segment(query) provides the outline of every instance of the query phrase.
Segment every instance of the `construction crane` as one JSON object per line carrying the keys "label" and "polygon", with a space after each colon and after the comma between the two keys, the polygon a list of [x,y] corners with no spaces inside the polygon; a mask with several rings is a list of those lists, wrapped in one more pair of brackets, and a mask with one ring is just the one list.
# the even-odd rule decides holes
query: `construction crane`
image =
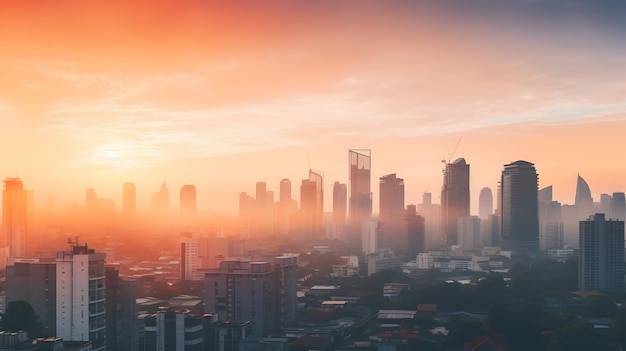
{"label": "construction crane", "polygon": [[445,165],[449,164],[451,161],[463,137],[461,136],[457,142],[453,150],[446,161],[445,156],[441,161],[443,164],[444,162],[444,167],[445,169]]}

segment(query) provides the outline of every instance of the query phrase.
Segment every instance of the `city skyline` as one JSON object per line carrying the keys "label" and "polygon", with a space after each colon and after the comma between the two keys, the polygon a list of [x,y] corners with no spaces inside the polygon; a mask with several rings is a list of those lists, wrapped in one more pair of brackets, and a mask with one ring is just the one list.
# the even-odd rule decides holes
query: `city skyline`
{"label": "city skyline", "polygon": [[[112,1],[104,5],[67,1],[35,6],[28,2],[6,3],[0,16],[0,75],[0,138],[13,148],[0,148],[0,175],[21,177],[36,193],[37,206],[78,204],[85,189],[93,188],[102,196],[121,204],[120,183],[137,183],[137,204],[142,208],[165,178],[174,189],[188,183],[198,186],[198,209],[237,211],[237,194],[262,179],[276,191],[282,177],[297,182],[310,167],[324,171],[327,190],[334,181],[347,182],[344,149],[360,148],[373,150],[372,179],[395,172],[406,181],[407,203],[417,203],[423,191],[439,192],[442,159],[448,160],[458,138],[464,137],[455,154],[472,164],[471,195],[485,187],[496,188],[500,166],[518,160],[531,160],[541,171],[540,187],[554,185],[554,199],[571,204],[578,172],[587,180],[595,194],[626,190],[626,166],[609,151],[621,145],[622,131],[626,129],[624,49],[624,4],[613,1],[534,2],[482,0],[469,3],[413,1],[359,2],[359,7],[328,0],[313,3],[274,1],[253,4],[233,1],[224,4],[209,2],[157,3]],[[477,210],[477,197],[472,195],[472,214]],[[379,198],[374,186],[374,210]]]}

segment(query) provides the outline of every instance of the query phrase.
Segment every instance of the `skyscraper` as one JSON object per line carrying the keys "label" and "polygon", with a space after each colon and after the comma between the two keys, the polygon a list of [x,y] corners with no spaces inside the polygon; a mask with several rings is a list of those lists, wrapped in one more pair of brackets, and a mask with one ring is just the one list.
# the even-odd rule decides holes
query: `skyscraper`
{"label": "skyscraper", "polygon": [[416,207],[415,205],[408,205],[404,212],[403,221],[403,230],[406,234],[407,238],[407,251],[406,255],[409,257],[416,257],[418,253],[425,250],[425,224],[424,217],[417,214]]}
{"label": "skyscraper", "polygon": [[591,193],[590,188],[587,182],[578,174],[577,178],[577,182],[575,200],[575,205],[577,206],[579,213],[579,219],[584,219],[593,214],[593,199]]}
{"label": "skyscraper", "polygon": [[345,223],[347,216],[347,188],[346,184],[335,181],[333,185],[333,223]]}
{"label": "skyscraper", "polygon": [[98,206],[98,200],[97,195],[94,189],[92,188],[87,188],[85,192],[85,206],[89,208],[94,208]]}
{"label": "skyscraper", "polygon": [[460,217],[458,220],[458,244],[461,248],[471,250],[479,249],[481,242],[480,238],[481,234],[481,222],[479,217],[475,216],[469,216],[467,217]]}
{"label": "skyscraper", "polygon": [[407,240],[406,233],[402,230],[405,201],[404,184],[404,180],[396,177],[395,173],[380,177],[379,182],[380,199],[379,204],[379,223],[381,242],[381,247],[392,248],[397,255],[403,255],[407,254]]}
{"label": "skyscraper", "polygon": [[626,220],[626,205],[625,194],[622,192],[614,192],[612,196],[611,207],[611,219],[617,220],[624,221]]}
{"label": "skyscraper", "polygon": [[[6,178],[4,182],[2,209],[2,213],[3,241],[2,246],[8,248],[8,255],[11,257],[17,257],[26,255],[29,230],[29,216],[32,215],[28,210],[28,192],[24,189],[21,179],[17,178]],[[1,266],[4,267],[4,262]]]}
{"label": "skyscraper", "polygon": [[443,233],[446,238],[448,245],[458,245],[458,218],[462,217],[466,217],[470,215],[470,192],[469,188],[470,166],[466,162],[464,158],[460,158],[451,163],[447,163],[443,175],[443,183],[441,199],[441,211],[442,229]]}
{"label": "skyscraper", "polygon": [[538,204],[538,176],[533,164],[526,161],[518,161],[505,165],[501,177],[502,197],[501,212],[502,248],[509,251],[528,253],[538,251],[539,247],[538,237],[539,233]]}
{"label": "skyscraper", "polygon": [[580,221],[579,235],[578,284],[579,290],[604,290],[612,292],[624,292],[624,221],[605,220],[605,214],[595,214],[585,221]]}
{"label": "skyscraper", "polygon": [[487,219],[490,214],[493,214],[493,197],[491,189],[489,187],[485,187],[481,189],[479,196],[479,219]]}
{"label": "skyscraper", "polygon": [[180,209],[181,215],[187,216],[191,216],[195,215],[196,211],[196,189],[194,185],[184,185],[180,190]]}
{"label": "skyscraper", "polygon": [[56,258],[56,335],[66,340],[91,341],[94,351],[105,350],[106,321],[105,314],[106,297],[105,282],[105,268],[104,263],[106,255],[102,253],[96,253],[86,245],[82,246],[75,244],[70,251],[58,251]]}
{"label": "skyscraper", "polygon": [[323,234],[323,175],[319,172],[313,170],[309,170],[309,178],[302,180],[300,205],[302,222],[302,229],[304,230],[304,234],[309,237],[321,237]]}
{"label": "skyscraper", "polygon": [[164,181],[161,186],[159,191],[153,194],[151,198],[151,204],[154,210],[161,212],[168,212],[170,207],[169,196],[169,190],[167,186],[167,181]]}
{"label": "skyscraper", "polygon": [[123,186],[123,198],[122,213],[125,219],[133,218],[136,214],[136,188],[134,183],[126,182]]}
{"label": "skyscraper", "polygon": [[437,249],[441,248],[443,241],[441,235],[441,205],[432,203],[432,194],[429,192],[424,192],[423,195],[422,203],[418,205],[418,212],[424,217],[425,225],[425,249]]}
{"label": "skyscraper", "polygon": [[349,177],[350,183],[349,216],[351,225],[355,226],[357,230],[361,227],[363,221],[369,219],[372,214],[371,170],[371,150],[359,150],[351,149],[349,152]]}
{"label": "skyscraper", "polygon": [[279,198],[280,202],[290,202],[292,198],[291,191],[292,190],[291,185],[291,181],[288,179],[283,179],[280,181]]}

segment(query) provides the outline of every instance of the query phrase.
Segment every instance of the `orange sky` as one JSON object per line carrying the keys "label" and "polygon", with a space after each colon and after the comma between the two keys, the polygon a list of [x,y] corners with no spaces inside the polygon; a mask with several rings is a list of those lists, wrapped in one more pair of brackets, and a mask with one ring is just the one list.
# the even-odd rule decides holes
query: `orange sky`
{"label": "orange sky", "polygon": [[495,189],[503,164],[523,158],[536,164],[542,186],[554,185],[557,201],[572,203],[577,171],[586,179],[595,193],[626,191],[626,161],[620,153],[626,130],[626,12],[623,4],[609,0],[590,3],[580,0],[561,2],[417,0],[361,1],[66,1],[44,2],[28,0],[2,3],[0,13],[0,176],[20,176],[42,207],[51,197],[61,204],[83,201],[84,188],[94,187],[99,196],[120,201],[122,182],[136,182],[140,207],[166,178],[175,205],[181,185],[196,184],[199,207],[235,213],[239,191],[254,192],[254,182],[265,179],[270,190],[277,190],[281,178],[291,178],[295,195],[300,181],[307,177],[307,150],[313,167],[325,173],[326,199],[330,200],[333,181],[347,182],[347,148],[372,148],[373,157],[373,190],[379,176],[395,172],[406,181],[407,203],[419,202],[422,191],[431,191],[437,203],[441,185],[441,158],[448,157],[460,136],[464,137],[454,157],[465,157],[471,166],[472,212],[477,212],[477,194],[484,185]]}

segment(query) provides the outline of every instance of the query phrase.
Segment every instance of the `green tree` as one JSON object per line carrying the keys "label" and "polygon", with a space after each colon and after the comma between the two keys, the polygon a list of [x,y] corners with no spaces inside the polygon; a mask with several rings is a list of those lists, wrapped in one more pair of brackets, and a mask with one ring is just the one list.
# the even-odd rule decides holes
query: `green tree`
{"label": "green tree", "polygon": [[29,338],[42,337],[42,327],[39,318],[30,304],[25,301],[13,301],[8,304],[6,312],[3,318],[3,326],[6,331],[14,332],[23,330],[27,332]]}
{"label": "green tree", "polygon": [[449,347],[461,349],[466,341],[471,341],[473,336],[477,335],[481,335],[483,332],[483,327],[482,323],[478,321],[460,317],[456,318],[451,318],[448,323],[448,327],[449,331],[448,338]]}
{"label": "green tree", "polygon": [[614,317],[617,311],[616,305],[609,296],[602,295],[592,295],[584,298],[581,303],[581,311],[584,316],[589,317]]}

